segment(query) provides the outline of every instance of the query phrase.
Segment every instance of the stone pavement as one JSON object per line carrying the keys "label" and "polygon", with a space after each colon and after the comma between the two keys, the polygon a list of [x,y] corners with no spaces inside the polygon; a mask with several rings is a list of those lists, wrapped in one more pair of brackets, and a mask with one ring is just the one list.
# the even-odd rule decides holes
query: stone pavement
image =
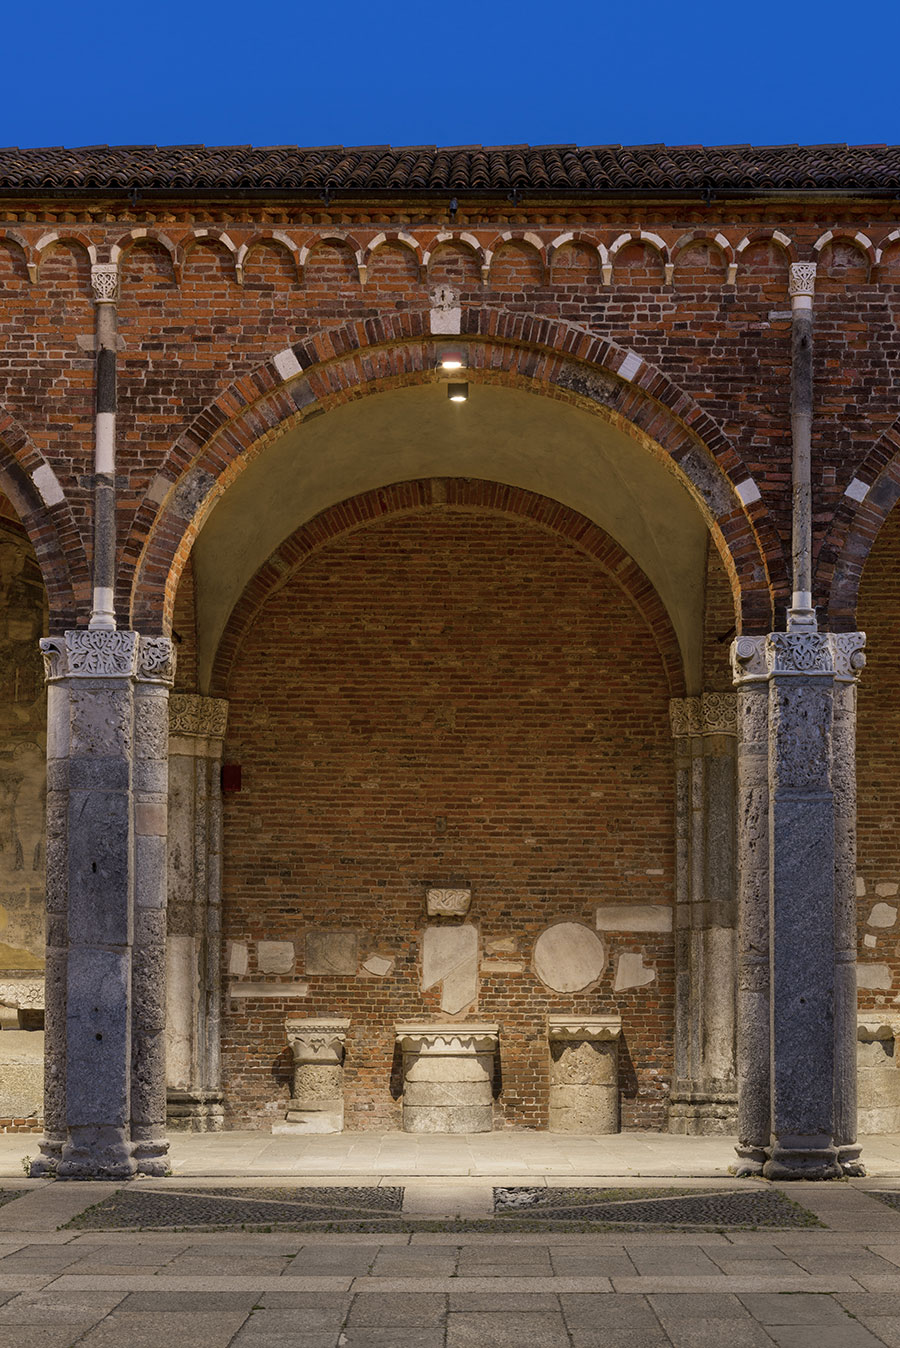
{"label": "stone pavement", "polygon": [[[681,1174],[669,1172],[672,1189],[694,1193],[780,1191],[824,1223],[816,1228],[666,1232],[646,1230],[601,1232],[412,1230],[354,1234],[291,1231],[81,1230],[66,1225],[89,1208],[126,1189],[169,1195],[185,1189],[182,1176],[130,1185],[29,1181],[9,1168],[0,1184],[0,1348],[157,1348],[173,1338],[184,1348],[516,1348],[786,1348],[900,1348],[900,1211],[873,1196],[875,1190],[900,1195],[900,1180],[886,1174],[895,1163],[889,1143],[866,1149],[870,1165],[877,1156],[884,1172],[859,1181],[773,1186],[709,1175],[719,1152],[707,1142],[707,1173],[692,1178],[685,1148]],[[421,1150],[406,1151],[408,1170],[287,1176],[284,1167],[269,1172],[268,1186],[384,1185],[404,1188],[403,1217],[432,1223],[490,1219],[494,1184],[571,1187],[574,1172],[538,1171],[536,1138],[502,1134],[508,1165],[499,1174],[421,1173],[408,1164]],[[190,1178],[190,1188],[261,1189],[258,1169],[239,1178],[209,1163],[204,1179]],[[649,1146],[647,1179],[630,1177],[626,1187],[656,1192],[665,1186],[657,1172],[668,1145],[701,1140],[673,1138]],[[615,1156],[640,1165],[640,1135],[624,1135]],[[596,1186],[603,1178],[578,1154],[584,1182]],[[188,1176],[193,1143],[174,1148]],[[543,1158],[572,1149],[565,1139],[554,1139]],[[251,1145],[239,1134],[226,1166]],[[486,1159],[470,1137],[465,1150]],[[267,1140],[257,1135],[257,1166]]]}

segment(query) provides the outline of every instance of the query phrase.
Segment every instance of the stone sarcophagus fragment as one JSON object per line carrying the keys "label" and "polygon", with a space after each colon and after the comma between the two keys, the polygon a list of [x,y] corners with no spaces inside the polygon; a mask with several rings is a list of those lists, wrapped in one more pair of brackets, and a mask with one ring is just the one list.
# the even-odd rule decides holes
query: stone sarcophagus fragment
{"label": "stone sarcophagus fragment", "polygon": [[350,1024],[349,1018],[290,1018],[285,1024],[294,1062],[294,1073],[291,1099],[284,1122],[273,1127],[273,1132],[322,1133],[342,1132],[343,1128],[343,1074],[345,1043]]}
{"label": "stone sarcophagus fragment", "polygon": [[610,1134],[619,1132],[618,1049],[621,1032],[621,1018],[616,1015],[594,1016],[550,1015],[548,1019],[550,1062],[549,1131],[585,1134]]}
{"label": "stone sarcophagus fragment", "polygon": [[415,1022],[396,1025],[396,1034],[403,1058],[403,1099],[402,1126],[404,1131],[420,1133],[463,1133],[491,1131],[494,1063],[499,1040],[498,1024],[467,1022],[438,1024]]}

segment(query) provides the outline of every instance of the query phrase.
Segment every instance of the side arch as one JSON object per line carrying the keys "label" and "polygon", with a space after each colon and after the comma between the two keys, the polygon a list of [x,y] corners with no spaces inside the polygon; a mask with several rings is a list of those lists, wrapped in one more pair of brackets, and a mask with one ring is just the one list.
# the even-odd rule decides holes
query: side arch
{"label": "side arch", "polygon": [[82,538],[76,526],[69,503],[49,463],[31,441],[26,432],[12,416],[0,411],[0,489],[9,499],[34,550],[47,592],[51,633],[76,625],[80,606],[90,602],[90,575]]}
{"label": "side arch", "polygon": [[[699,507],[729,574],[739,626],[746,631],[771,631],[776,604],[784,601],[790,590],[782,546],[756,484],[716,421],[668,378],[636,354],[565,322],[475,308],[464,313],[461,338],[467,346],[467,375],[470,380],[521,388],[578,405],[630,434],[681,479]],[[425,315],[404,311],[322,332],[282,352],[235,383],[198,416],[174,444],[134,522],[123,552],[121,609],[141,631],[168,630],[177,580],[207,514],[228,486],[264,448],[293,424],[365,395],[438,379],[438,340],[423,331]]]}
{"label": "side arch", "polygon": [[827,607],[829,628],[836,631],[855,630],[859,588],[864,567],[878,534],[900,498],[900,417],[879,439],[856,470],[832,516],[831,525],[819,551],[816,574],[817,596]]}

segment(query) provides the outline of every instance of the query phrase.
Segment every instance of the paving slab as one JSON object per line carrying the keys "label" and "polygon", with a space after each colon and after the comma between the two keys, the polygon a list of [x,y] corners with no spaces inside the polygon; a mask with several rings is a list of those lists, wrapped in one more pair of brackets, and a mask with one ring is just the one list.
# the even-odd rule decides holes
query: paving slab
{"label": "paving slab", "polygon": [[520,1348],[524,1342],[531,1348],[570,1348],[570,1340],[561,1314],[542,1311],[535,1311],[527,1313],[452,1312],[447,1319],[447,1348]]}
{"label": "paving slab", "polygon": [[398,1329],[410,1327],[423,1328],[439,1327],[443,1324],[447,1311],[447,1296],[443,1294],[425,1293],[406,1298],[402,1298],[375,1290],[365,1289],[354,1297],[347,1320],[347,1326],[361,1326],[394,1327]]}
{"label": "paving slab", "polygon": [[243,1312],[201,1312],[167,1311],[120,1313],[115,1311],[79,1339],[79,1348],[138,1348],[158,1348],[165,1343],[182,1343],[194,1348],[227,1348],[247,1317]]}
{"label": "paving slab", "polygon": [[570,1330],[587,1328],[647,1330],[658,1331],[660,1327],[659,1319],[646,1297],[639,1295],[620,1296],[572,1293],[560,1295],[560,1302],[565,1321]]}
{"label": "paving slab", "polygon": [[766,1331],[780,1348],[884,1348],[883,1342],[864,1326],[848,1318],[847,1325],[770,1327]]}

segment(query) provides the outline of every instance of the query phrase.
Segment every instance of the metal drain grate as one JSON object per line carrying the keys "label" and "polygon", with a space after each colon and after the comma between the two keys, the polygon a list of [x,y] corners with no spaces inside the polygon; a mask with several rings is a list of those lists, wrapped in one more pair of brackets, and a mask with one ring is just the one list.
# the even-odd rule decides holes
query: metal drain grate
{"label": "metal drain grate", "polygon": [[630,1228],[665,1227],[687,1228],[808,1227],[822,1225],[815,1216],[776,1190],[744,1191],[712,1191],[698,1194],[697,1190],[649,1189],[556,1188],[498,1187],[494,1189],[494,1212],[502,1220],[526,1221],[535,1225],[578,1222]]}
{"label": "metal drain grate", "polygon": [[298,1187],[258,1188],[230,1187],[200,1188],[186,1186],[182,1189],[123,1189],[78,1215],[68,1225],[82,1229],[224,1227],[295,1225],[313,1222],[334,1224],[368,1222],[399,1217],[403,1199],[402,1187]]}

